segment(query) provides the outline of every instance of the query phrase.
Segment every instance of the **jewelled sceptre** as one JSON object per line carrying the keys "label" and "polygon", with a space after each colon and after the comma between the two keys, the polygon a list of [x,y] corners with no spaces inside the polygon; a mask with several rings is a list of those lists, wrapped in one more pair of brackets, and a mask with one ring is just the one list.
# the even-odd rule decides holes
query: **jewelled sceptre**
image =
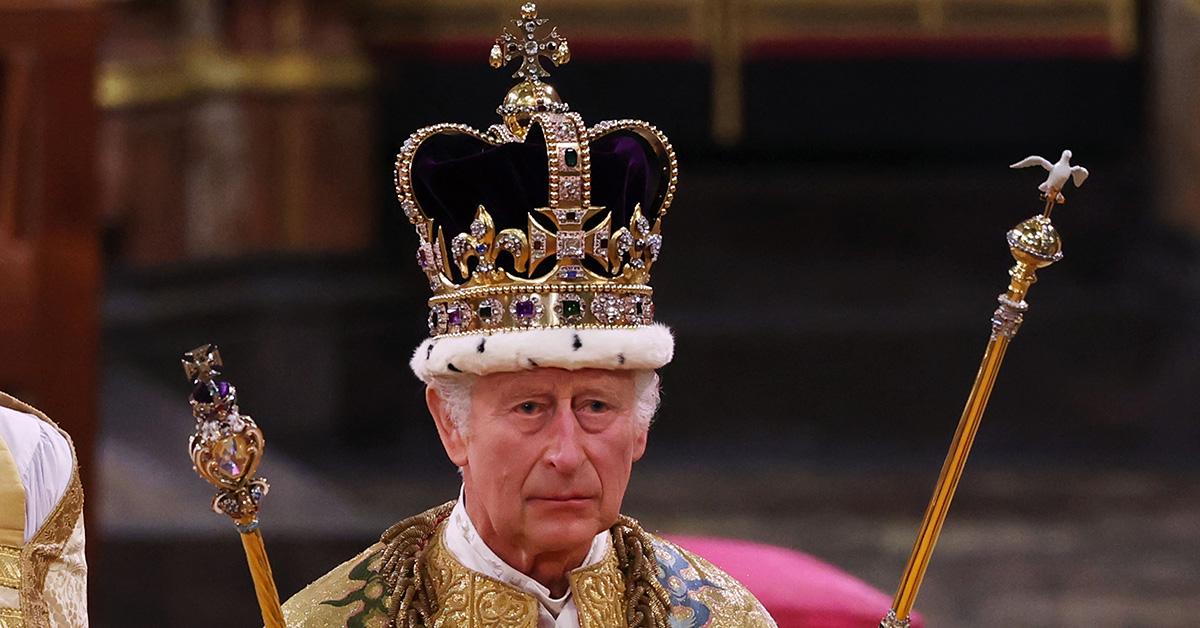
{"label": "jewelled sceptre", "polygon": [[1013,164],[1012,169],[1039,165],[1049,172],[1048,178],[1038,188],[1045,202],[1043,212],[1021,223],[1007,233],[1007,242],[1016,263],[1009,271],[1010,281],[1007,290],[998,297],[999,305],[992,317],[992,331],[977,374],[905,569],[890,611],[880,623],[880,628],[908,628],[910,614],[945,520],[1007,348],[1022,323],[1028,307],[1024,297],[1036,279],[1036,271],[1062,259],[1061,240],[1049,217],[1054,207],[1065,202],[1062,192],[1070,178],[1078,188],[1088,176],[1088,170],[1070,164],[1071,151],[1066,150],[1056,164],[1035,155]]}
{"label": "jewelled sceptre", "polygon": [[247,558],[261,612],[266,628],[285,628],[278,594],[271,571],[257,517],[260,502],[270,488],[266,479],[255,477],[265,444],[262,433],[251,417],[239,413],[235,387],[225,380],[215,379],[221,372],[222,362],[217,345],[200,346],[184,354],[182,362],[187,377],[194,387],[189,401],[196,421],[196,431],[188,441],[194,471],[220,491],[213,497],[212,506],[214,511],[232,518],[240,535]]}

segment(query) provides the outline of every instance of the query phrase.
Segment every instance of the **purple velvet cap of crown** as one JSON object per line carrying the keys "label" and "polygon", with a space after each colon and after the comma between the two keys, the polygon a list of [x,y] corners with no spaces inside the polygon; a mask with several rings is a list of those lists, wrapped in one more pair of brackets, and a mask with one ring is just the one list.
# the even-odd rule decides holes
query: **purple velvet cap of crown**
{"label": "purple velvet cap of crown", "polygon": [[[422,210],[440,226],[448,238],[467,231],[478,206],[483,204],[494,219],[498,231],[508,228],[525,229],[530,211],[548,205],[549,177],[544,135],[536,124],[523,143],[509,143],[495,146],[468,136],[444,134],[431,137],[422,144],[414,158],[412,172],[414,195]],[[627,225],[635,207],[640,202],[644,214],[653,221],[668,189],[667,165],[640,136],[628,131],[614,131],[593,141],[590,146],[592,205],[609,208],[615,225]]]}

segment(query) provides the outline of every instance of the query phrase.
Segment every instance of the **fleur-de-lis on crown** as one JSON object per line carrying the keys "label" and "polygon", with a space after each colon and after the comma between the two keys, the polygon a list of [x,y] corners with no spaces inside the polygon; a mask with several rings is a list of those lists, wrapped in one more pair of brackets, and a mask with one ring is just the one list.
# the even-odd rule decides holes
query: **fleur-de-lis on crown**
{"label": "fleur-de-lis on crown", "polygon": [[537,17],[537,8],[535,3],[530,2],[521,6],[521,17],[513,20],[517,33],[504,29],[491,50],[489,61],[493,68],[500,69],[519,57],[523,61],[517,71],[513,74],[513,78],[535,82],[550,75],[540,62],[540,57],[545,57],[557,66],[565,65],[570,59],[570,50],[567,40],[558,34],[556,27],[552,27],[548,34],[538,37],[538,30],[550,20]]}

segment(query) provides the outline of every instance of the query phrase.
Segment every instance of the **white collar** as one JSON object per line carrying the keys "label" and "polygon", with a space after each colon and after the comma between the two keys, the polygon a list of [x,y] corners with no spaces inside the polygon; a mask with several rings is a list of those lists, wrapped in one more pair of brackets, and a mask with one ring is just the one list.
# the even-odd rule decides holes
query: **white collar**
{"label": "white collar", "polygon": [[[564,595],[558,598],[552,597],[548,588],[504,562],[481,538],[466,509],[464,491],[460,489],[459,499],[452,511],[445,529],[443,541],[450,552],[464,567],[491,577],[533,595],[546,610],[556,617],[570,600],[571,592],[569,588]],[[605,558],[611,545],[608,531],[602,531],[593,538],[590,550],[578,568],[594,565]]]}

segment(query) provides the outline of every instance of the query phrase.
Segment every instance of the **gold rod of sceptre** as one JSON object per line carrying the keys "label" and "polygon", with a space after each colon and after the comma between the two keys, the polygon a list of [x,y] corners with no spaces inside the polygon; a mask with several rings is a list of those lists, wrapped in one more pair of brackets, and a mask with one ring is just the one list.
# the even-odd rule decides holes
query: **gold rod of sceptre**
{"label": "gold rod of sceptre", "polygon": [[194,386],[190,402],[196,422],[196,431],[189,440],[189,448],[195,471],[220,491],[213,497],[212,507],[215,512],[230,516],[240,534],[265,628],[286,628],[257,516],[260,502],[270,488],[265,478],[255,477],[265,446],[263,435],[251,417],[241,414],[237,405],[236,388],[226,381],[213,379],[221,372],[222,363],[218,347],[208,344],[185,353],[182,360],[185,373]]}
{"label": "gold rod of sceptre", "polygon": [[285,628],[279,597],[266,551],[261,531],[257,527],[251,531],[240,533],[243,546],[251,573],[257,599],[266,628]]}
{"label": "gold rod of sceptre", "polygon": [[913,549],[903,573],[890,611],[880,623],[880,628],[909,628],[912,609],[938,540],[1008,346],[1021,325],[1028,306],[1024,299],[1036,279],[1036,271],[1062,259],[1061,239],[1051,223],[1050,215],[1055,205],[1066,202],[1061,193],[1068,177],[1073,178],[1078,187],[1087,176],[1086,168],[1070,166],[1071,151],[1065,151],[1057,165],[1039,157],[1031,157],[1011,167],[1041,166],[1052,173],[1040,189],[1047,199],[1043,212],[1021,223],[1007,233],[1007,242],[1016,263],[1009,271],[1010,281],[1006,292],[998,297],[999,305],[992,317],[992,332],[929,504],[923,518]]}

